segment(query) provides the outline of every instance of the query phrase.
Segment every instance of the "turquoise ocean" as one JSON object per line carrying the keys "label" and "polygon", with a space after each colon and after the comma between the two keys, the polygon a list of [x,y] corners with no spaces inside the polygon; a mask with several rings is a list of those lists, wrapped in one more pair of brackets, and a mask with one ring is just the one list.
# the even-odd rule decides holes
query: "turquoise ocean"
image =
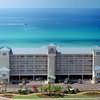
{"label": "turquoise ocean", "polygon": [[0,9],[0,47],[5,46],[7,46],[13,48],[31,48],[43,46],[46,46],[52,43],[53,45],[53,43],[59,46],[64,47],[93,47],[100,46],[100,9],[92,8],[75,8],[77,9],[71,8],[40,8],[26,9],[28,8],[22,9],[12,9],[8,8],[10,9]]}

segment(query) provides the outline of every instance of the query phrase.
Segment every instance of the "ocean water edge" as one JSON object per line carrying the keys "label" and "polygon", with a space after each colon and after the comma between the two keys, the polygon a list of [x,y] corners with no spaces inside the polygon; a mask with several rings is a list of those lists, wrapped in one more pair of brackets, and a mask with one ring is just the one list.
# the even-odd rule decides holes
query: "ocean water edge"
{"label": "ocean water edge", "polygon": [[0,9],[0,46],[6,46],[15,48],[19,47],[26,48],[31,48],[43,46],[46,46],[52,43],[53,44],[63,47],[95,47],[100,46],[100,9],[92,8],[82,8],[78,9],[68,8],[65,9],[61,8],[54,8],[56,9],[51,8],[47,9],[41,8],[34,9],[36,8],[30,9],[12,9],[8,8],[10,9]]}

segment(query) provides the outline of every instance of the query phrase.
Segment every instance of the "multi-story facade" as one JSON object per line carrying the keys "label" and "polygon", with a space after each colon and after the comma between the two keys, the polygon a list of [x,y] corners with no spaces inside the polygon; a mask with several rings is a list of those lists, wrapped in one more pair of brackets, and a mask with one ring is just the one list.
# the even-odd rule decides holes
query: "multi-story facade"
{"label": "multi-story facade", "polygon": [[1,48],[0,51],[0,71],[2,72],[3,69],[3,73],[0,74],[0,79],[5,79],[9,81],[10,82],[23,80],[21,79],[25,78],[28,80],[34,80],[38,78],[39,78],[54,82],[58,82],[58,80],[65,80],[65,78],[74,79],[92,79],[94,83],[96,75],[95,72],[95,67],[100,65],[100,51],[99,49],[83,48],[60,48],[53,45],[51,45],[47,47],[49,48],[44,47],[40,48],[30,48],[24,49],[26,48],[21,49],[17,49]]}

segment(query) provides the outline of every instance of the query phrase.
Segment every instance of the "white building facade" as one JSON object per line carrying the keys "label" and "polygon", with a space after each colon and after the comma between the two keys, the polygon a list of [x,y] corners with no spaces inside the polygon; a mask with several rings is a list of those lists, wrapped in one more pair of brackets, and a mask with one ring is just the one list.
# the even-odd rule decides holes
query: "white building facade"
{"label": "white building facade", "polygon": [[0,47],[0,80],[6,80],[7,82],[14,83],[20,82],[23,78],[29,80],[34,80],[39,79],[44,80],[48,80],[48,82],[56,82],[63,81],[67,78],[69,78],[71,80],[75,80],[80,79],[84,80],[85,79],[91,79],[93,84],[94,83],[97,76],[95,68],[96,66],[100,66],[100,49],[82,48],[64,48],[56,47],[55,45],[51,45],[47,47],[37,48],[16,48],[12,49],[5,47],[7,48],[2,47],[1,49]]}

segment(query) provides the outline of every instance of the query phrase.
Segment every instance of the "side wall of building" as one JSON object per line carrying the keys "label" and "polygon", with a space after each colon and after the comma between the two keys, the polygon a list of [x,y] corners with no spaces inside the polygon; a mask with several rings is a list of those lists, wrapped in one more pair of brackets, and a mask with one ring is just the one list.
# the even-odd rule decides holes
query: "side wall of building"
{"label": "side wall of building", "polygon": [[56,57],[56,75],[83,75],[81,74],[86,75],[92,75],[92,55],[86,54],[58,54]]}
{"label": "side wall of building", "polygon": [[27,55],[20,55],[22,54],[18,55],[19,54],[15,55],[15,54],[10,55],[10,76],[14,78],[11,79],[15,79],[16,75],[18,80],[18,77],[27,76],[27,77],[30,76],[34,79],[35,76],[42,76],[40,77],[46,76],[47,79],[50,76],[54,76],[52,77],[59,76],[60,76],[65,79],[67,75],[68,76],[74,76],[73,78],[79,78],[75,76],[85,76],[84,78],[89,78],[87,77],[87,76],[91,76],[89,77],[90,78],[92,77],[92,72],[93,68],[92,70],[93,62],[93,55],[91,54],[66,54],[58,53],[54,47],[54,49],[50,48],[48,49],[50,49],[48,54],[42,55],[34,54],[30,55],[26,54]]}
{"label": "side wall of building", "polygon": [[21,76],[19,77],[23,76],[26,77],[24,76],[29,76],[33,77],[34,80],[34,76],[42,76],[47,75],[47,63],[48,63],[47,59],[47,55],[11,55],[10,58],[10,76],[18,76],[16,77]]}
{"label": "side wall of building", "polygon": [[[4,81],[9,82],[9,49],[7,48],[2,48],[0,51],[0,81]],[[4,50],[3,51],[3,49],[4,49]]]}

